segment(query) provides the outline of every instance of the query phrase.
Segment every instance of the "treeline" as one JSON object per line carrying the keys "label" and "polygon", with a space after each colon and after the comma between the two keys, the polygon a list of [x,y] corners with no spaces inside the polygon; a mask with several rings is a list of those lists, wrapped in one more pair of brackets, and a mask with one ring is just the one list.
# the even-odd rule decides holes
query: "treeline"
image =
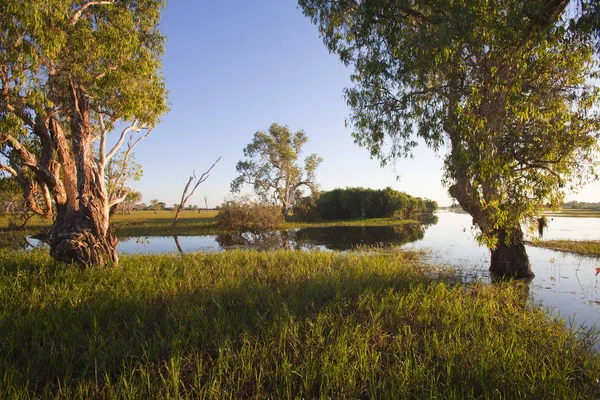
{"label": "treeline", "polygon": [[423,213],[432,213],[439,207],[435,201],[412,196],[392,189],[388,187],[382,190],[359,188],[336,189],[322,193],[317,197],[308,197],[301,199],[296,206],[295,213],[300,219],[316,219],[331,220],[365,218],[389,218],[412,219]]}
{"label": "treeline", "polygon": [[586,202],[570,201],[570,202],[563,203],[562,208],[567,209],[573,209],[594,210],[600,210],[600,202]]}

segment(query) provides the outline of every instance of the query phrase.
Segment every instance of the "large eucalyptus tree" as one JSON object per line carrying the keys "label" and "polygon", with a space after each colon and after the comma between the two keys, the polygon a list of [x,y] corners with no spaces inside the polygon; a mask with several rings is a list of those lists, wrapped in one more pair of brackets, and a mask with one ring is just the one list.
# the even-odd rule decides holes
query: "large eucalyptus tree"
{"label": "large eucalyptus tree", "polygon": [[491,249],[491,270],[495,275],[524,278],[533,276],[524,245],[522,223],[534,222],[544,206],[561,204],[566,190],[579,186],[594,176],[594,152],[598,150],[598,90],[590,79],[598,68],[589,34],[577,29],[576,9],[565,13],[569,0],[299,0],[302,10],[318,27],[325,43],[347,65],[354,67],[352,79],[356,86],[344,90],[351,112],[355,141],[366,148],[383,163],[409,154],[419,138],[436,151],[446,145],[445,181],[450,193],[469,214],[480,231],[479,239]]}
{"label": "large eucalyptus tree", "polygon": [[[47,217],[56,211],[49,239],[51,255],[57,260],[85,265],[98,265],[108,262],[117,262],[116,238],[110,226],[109,211],[112,206],[124,200],[126,194],[111,197],[107,191],[104,174],[106,165],[127,140],[132,148],[139,140],[147,135],[167,108],[165,87],[161,72],[161,61],[164,39],[157,28],[164,0],[13,0],[0,2],[0,169],[17,179],[32,210]],[[109,141],[108,134],[118,129],[115,140]]]}
{"label": "large eucalyptus tree", "polygon": [[312,194],[316,191],[317,185],[315,171],[323,160],[315,152],[304,159],[304,166],[299,165],[299,158],[302,152],[302,148],[308,139],[303,130],[292,133],[288,127],[273,123],[269,128],[268,132],[258,131],[254,134],[253,139],[243,150],[245,158],[237,163],[236,168],[238,175],[231,183],[231,191],[235,193],[240,192],[242,187],[246,184],[252,185],[255,193],[264,201],[273,203],[281,206],[283,215],[287,216],[296,199],[300,196],[303,189],[308,188]]}

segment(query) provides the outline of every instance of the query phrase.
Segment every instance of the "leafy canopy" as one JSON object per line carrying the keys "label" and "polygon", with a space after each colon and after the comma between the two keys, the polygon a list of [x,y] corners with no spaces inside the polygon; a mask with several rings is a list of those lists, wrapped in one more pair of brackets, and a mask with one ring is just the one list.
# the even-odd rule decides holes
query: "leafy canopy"
{"label": "leafy canopy", "polygon": [[[106,134],[116,128],[129,125],[128,133],[152,128],[167,109],[165,84],[161,73],[164,38],[158,30],[161,8],[165,6],[165,0],[108,0],[104,1],[42,0],[12,0],[0,2],[0,167],[24,183],[35,181],[51,192],[57,202],[65,202],[64,197],[74,197],[70,182],[75,174],[74,162],[78,165],[77,175],[79,180],[83,179],[83,163],[93,151],[95,155],[96,168],[102,172],[115,151],[105,152]],[[79,122],[90,127],[91,142],[79,132],[72,131]],[[102,187],[104,178],[96,179],[96,184]],[[94,141],[98,141],[95,147],[89,148]]]}
{"label": "leafy canopy", "polygon": [[562,16],[565,2],[550,2],[557,5],[550,12],[534,0],[496,0],[352,1],[299,0],[300,6],[318,27],[325,43],[347,65],[355,67],[351,78],[355,85],[345,90],[346,99],[352,110],[353,135],[357,143],[368,148],[383,163],[410,154],[419,138],[435,150],[448,148],[445,160],[445,181],[451,194],[471,215],[492,248],[498,229],[517,227],[521,221],[533,218],[542,206],[561,204],[566,189],[576,188],[595,176],[594,161],[600,124],[595,106],[598,102],[598,89],[590,79],[595,76],[597,64],[593,56],[593,44],[587,35],[576,34],[569,28],[577,22]]}
{"label": "leafy canopy", "polygon": [[272,202],[283,206],[285,212],[299,195],[298,191],[307,186],[311,191],[315,191],[317,186],[315,172],[322,160],[317,154],[311,154],[304,159],[304,167],[298,164],[303,145],[309,140],[303,131],[291,132],[288,127],[273,123],[267,132],[259,131],[254,134],[253,139],[244,149],[245,160],[239,161],[236,166],[236,170],[239,174],[231,184],[231,192],[239,192],[245,183],[252,185],[255,192],[263,201]]}

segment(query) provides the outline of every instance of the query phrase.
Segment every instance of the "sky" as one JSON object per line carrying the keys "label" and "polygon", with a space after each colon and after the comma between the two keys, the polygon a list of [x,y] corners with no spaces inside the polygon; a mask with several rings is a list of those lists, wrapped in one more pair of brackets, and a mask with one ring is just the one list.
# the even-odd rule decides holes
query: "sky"
{"label": "sky", "polygon": [[[412,159],[400,159],[392,166],[381,167],[379,161],[370,158],[368,150],[355,144],[351,136],[351,127],[344,124],[351,112],[343,97],[343,88],[352,86],[350,75],[352,70],[344,66],[335,55],[329,53],[320,38],[317,29],[292,0],[202,0],[198,1],[170,0],[163,13],[160,28],[167,39],[163,72],[169,93],[170,111],[148,137],[136,147],[135,156],[144,171],[142,179],[128,185],[143,194],[143,203],[155,199],[170,206],[179,202],[186,182],[194,171],[198,175],[207,170],[218,157],[222,157],[207,180],[201,185],[187,204],[204,207],[206,197],[209,207],[218,206],[229,196],[230,183],[236,176],[235,165],[243,156],[243,149],[251,140],[256,131],[267,130],[272,123],[288,126],[293,132],[303,129],[308,138],[302,157],[316,152],[324,160],[315,173],[321,190],[329,190],[340,187],[366,187],[376,189],[388,187],[417,196],[435,200],[442,206],[452,204],[443,184],[443,149],[440,155],[423,145],[415,149]],[[600,202],[600,183],[596,182],[566,200]]]}

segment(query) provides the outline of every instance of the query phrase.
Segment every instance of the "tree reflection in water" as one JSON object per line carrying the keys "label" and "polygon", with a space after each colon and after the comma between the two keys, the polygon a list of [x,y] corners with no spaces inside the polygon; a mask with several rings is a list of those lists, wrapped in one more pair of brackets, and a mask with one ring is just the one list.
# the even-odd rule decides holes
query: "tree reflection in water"
{"label": "tree reflection in water", "polygon": [[342,226],[305,228],[289,231],[276,231],[259,234],[246,233],[224,234],[217,235],[216,240],[222,249],[241,248],[250,248],[262,250],[287,249],[312,249],[321,247],[331,250],[338,250],[342,251],[355,249],[359,247],[386,247],[397,246],[422,239],[426,228],[437,222],[437,217],[430,218],[423,224],[416,223],[393,226]]}

